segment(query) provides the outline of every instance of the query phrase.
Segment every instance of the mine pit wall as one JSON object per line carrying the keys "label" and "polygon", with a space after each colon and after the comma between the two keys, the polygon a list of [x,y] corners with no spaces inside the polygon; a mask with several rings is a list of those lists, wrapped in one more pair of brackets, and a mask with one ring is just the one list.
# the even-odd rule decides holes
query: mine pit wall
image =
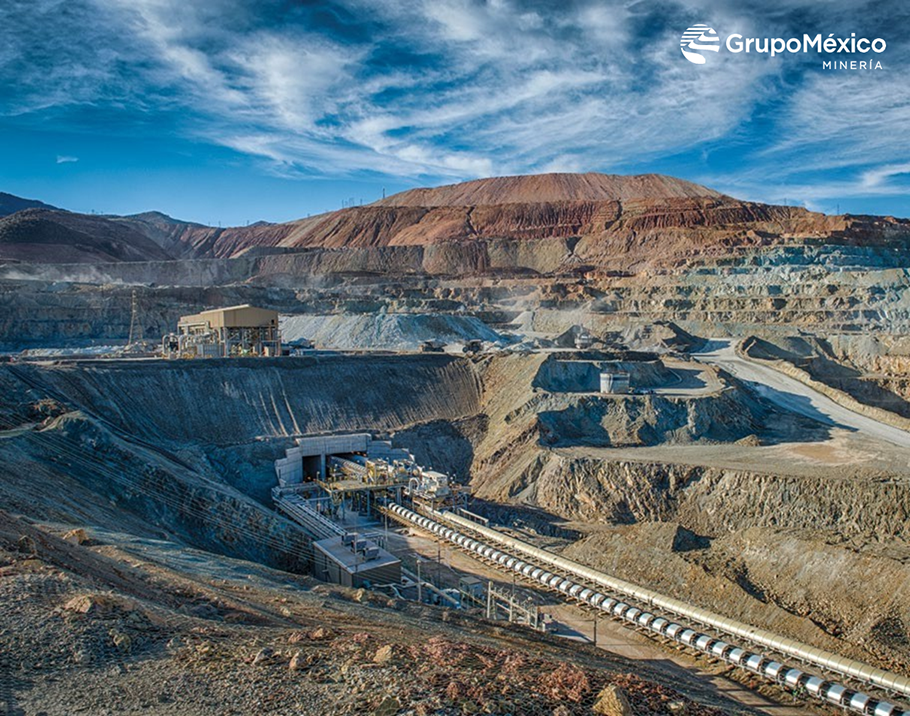
{"label": "mine pit wall", "polygon": [[160,284],[167,286],[210,287],[244,281],[256,271],[257,259],[240,257],[233,259],[199,259],[172,261],[128,262],[89,264],[57,264],[53,263],[31,264],[9,264],[0,266],[0,281],[61,282],[114,286]]}
{"label": "mine pit wall", "polygon": [[0,297],[9,307],[0,317],[0,344],[13,345],[57,341],[125,339],[129,328],[131,290],[137,288],[146,335],[160,335],[172,328],[177,316],[198,310],[199,305],[229,305],[247,302],[285,312],[365,312],[387,310],[532,313],[524,328],[557,335],[579,322],[597,334],[669,320],[699,335],[790,335],[797,329],[860,336],[873,331],[910,332],[910,283],[904,270],[910,251],[836,244],[725,248],[725,255],[714,257],[688,252],[661,268],[618,271],[612,261],[586,265],[576,240],[556,237],[544,239],[475,239],[435,244],[334,249],[310,249],[238,258],[94,265],[0,265]]}
{"label": "mine pit wall", "polygon": [[[299,305],[295,292],[244,286],[212,286],[206,287],[178,286],[150,287],[146,285],[71,283],[0,281],[0,301],[5,303],[5,310],[0,313],[0,344],[16,349],[45,346],[56,347],[103,342],[125,342],[129,335],[132,295],[135,289],[139,310],[138,317],[147,339],[157,341],[162,336],[174,330],[180,316],[196,313],[204,306],[227,306],[249,303],[285,311]],[[122,264],[123,272],[139,271],[139,264]],[[182,269],[174,266],[175,273]]]}
{"label": "mine pit wall", "polygon": [[12,264],[0,267],[0,280],[74,282],[101,284],[143,284],[156,283],[167,286],[186,286],[207,287],[245,281],[260,277],[272,286],[311,286],[313,276],[366,275],[396,277],[412,275],[445,276],[471,276],[491,271],[548,274],[558,271],[575,243],[573,239],[550,238],[546,239],[492,239],[446,242],[437,244],[323,249],[313,248],[261,256],[173,261],[137,262],[89,265],[73,264]]}
{"label": "mine pit wall", "polygon": [[910,484],[900,479],[886,481],[873,479],[776,475],[693,465],[570,457],[553,451],[546,453],[533,490],[534,506],[572,520],[595,523],[624,523],[675,520],[700,536],[716,537],[754,527],[811,530],[882,544],[894,539],[910,540]]}
{"label": "mine pit wall", "polygon": [[631,447],[665,444],[676,445],[695,443],[730,442],[754,436],[759,420],[759,407],[738,389],[730,389],[719,393],[686,398],[655,395],[595,396],[583,396],[561,409],[539,411],[540,444],[552,446]]}
{"label": "mine pit wall", "polygon": [[38,434],[25,433],[5,439],[0,456],[0,468],[5,476],[0,486],[0,502],[3,508],[36,520],[58,522],[86,528],[99,527],[115,532],[127,532],[153,538],[175,540],[194,547],[303,574],[309,568],[311,539],[295,525],[248,499],[244,494],[197,474],[157,453],[117,436],[77,411],[53,420]]}
{"label": "mine pit wall", "polygon": [[297,435],[339,432],[400,432],[399,443],[420,455],[425,464],[456,473],[466,480],[473,450],[469,439],[459,436],[457,425],[479,414],[480,380],[470,359],[444,355],[414,354],[410,355],[343,355],[300,358],[158,361],[69,362],[52,365],[26,364],[0,368],[13,379],[19,375],[70,405],[117,428],[122,434],[177,455],[202,475],[228,485],[270,509],[270,490],[276,483],[273,465]]}
{"label": "mine pit wall", "polygon": [[391,356],[318,356],[301,358],[83,362],[44,366],[20,364],[15,369],[129,433],[156,443],[230,446],[262,439],[328,432],[389,431],[432,420],[453,420],[479,413],[480,383],[470,359],[430,354]]}

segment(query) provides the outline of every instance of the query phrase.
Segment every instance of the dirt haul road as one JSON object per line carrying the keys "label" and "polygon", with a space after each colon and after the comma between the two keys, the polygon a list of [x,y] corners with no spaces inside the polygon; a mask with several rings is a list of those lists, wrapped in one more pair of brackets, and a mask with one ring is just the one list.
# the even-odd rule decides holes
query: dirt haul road
{"label": "dirt haul road", "polygon": [[789,411],[801,414],[824,424],[858,432],[870,438],[885,441],[906,449],[910,450],[910,433],[854,412],[840,405],[831,399],[806,385],[772,368],[743,359],[736,354],[734,341],[727,339],[709,340],[702,351],[691,355],[697,360],[715,365],[725,370],[737,378],[751,385],[760,396]]}

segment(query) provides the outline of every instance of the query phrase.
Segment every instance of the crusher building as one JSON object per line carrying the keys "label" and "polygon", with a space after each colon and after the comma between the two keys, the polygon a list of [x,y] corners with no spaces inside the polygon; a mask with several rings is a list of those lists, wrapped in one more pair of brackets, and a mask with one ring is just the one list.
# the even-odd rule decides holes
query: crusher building
{"label": "crusher building", "polygon": [[208,310],[200,313],[181,317],[178,323],[177,332],[164,337],[162,345],[165,357],[210,358],[247,356],[277,356],[281,354],[278,312],[245,304],[236,306]]}

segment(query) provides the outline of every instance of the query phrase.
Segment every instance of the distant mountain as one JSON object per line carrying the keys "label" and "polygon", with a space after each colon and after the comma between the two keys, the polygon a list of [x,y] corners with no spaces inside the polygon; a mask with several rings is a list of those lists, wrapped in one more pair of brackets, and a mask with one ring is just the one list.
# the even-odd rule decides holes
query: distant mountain
{"label": "distant mountain", "polygon": [[[438,187],[408,190],[366,206],[357,206],[281,224],[258,223],[244,227],[218,228],[178,220],[156,211],[128,216],[89,216],[49,209],[27,209],[0,219],[0,259],[43,262],[87,262],[246,257],[294,253],[307,249],[384,249],[388,247],[412,247],[409,254],[443,267],[462,261],[482,272],[500,265],[524,264],[545,251],[570,265],[620,268],[646,263],[679,261],[698,255],[725,255],[740,248],[811,238],[884,245],[907,236],[910,222],[884,217],[827,216],[800,208],[743,201],[687,181],[657,174],[629,176],[590,174],[552,174],[491,178]],[[374,270],[372,260],[383,266],[388,252],[352,255],[351,271]],[[288,266],[288,259],[273,259],[271,267]],[[325,260],[346,261],[333,254]]]}
{"label": "distant mountain", "polygon": [[87,215],[62,210],[6,194],[0,196],[12,213],[0,214],[0,261],[12,261],[42,263],[86,263],[128,261],[151,261],[219,257],[238,254],[260,245],[266,248],[276,245],[278,239],[268,230],[272,225],[261,221],[248,227],[225,229],[179,220],[157,211],[125,216],[107,215]]}
{"label": "distant mountain", "polygon": [[56,207],[51,206],[40,201],[22,198],[11,194],[0,192],[0,217],[6,216],[23,210],[33,208],[56,209]]}
{"label": "distant mountain", "polygon": [[235,256],[251,247],[304,248],[375,248],[399,246],[428,246],[458,242],[464,252],[472,245],[480,249],[485,241],[527,241],[551,239],[575,241],[595,263],[621,255],[630,261],[665,249],[673,253],[702,250],[720,242],[756,242],[761,233],[781,233],[785,218],[809,215],[803,210],[741,201],[688,181],[656,174],[627,176],[587,173],[583,174],[550,174],[491,178],[432,188],[412,189],[365,206],[353,207],[283,224],[226,229],[216,239],[212,248],[215,256]]}
{"label": "distant mountain", "polygon": [[426,207],[545,203],[567,201],[624,201],[646,199],[693,198],[700,197],[720,198],[721,194],[703,186],[672,177],[656,174],[634,175],[629,176],[594,173],[549,173],[546,174],[488,178],[432,188],[421,188],[406,191],[376,202],[373,206],[414,206]]}
{"label": "distant mountain", "polygon": [[0,260],[39,263],[101,263],[108,262],[166,260],[174,257],[135,228],[103,217],[78,214],[54,209],[30,208],[0,218]]}
{"label": "distant mountain", "polygon": [[105,217],[112,221],[131,228],[148,237],[175,258],[196,258],[211,255],[214,244],[223,230],[201,224],[179,220],[157,211],[153,211],[122,217],[115,216]]}
{"label": "distant mountain", "polygon": [[642,227],[716,220],[710,214],[719,207],[740,209],[743,203],[692,182],[656,174],[627,176],[588,173],[582,174],[551,174],[490,178],[439,187],[409,190],[365,206],[354,207],[281,224],[255,225],[225,229],[209,237],[204,247],[217,257],[235,256],[254,248],[363,248],[410,245],[427,245],[456,240],[566,238],[600,232],[622,218],[625,204],[633,214],[648,213]]}

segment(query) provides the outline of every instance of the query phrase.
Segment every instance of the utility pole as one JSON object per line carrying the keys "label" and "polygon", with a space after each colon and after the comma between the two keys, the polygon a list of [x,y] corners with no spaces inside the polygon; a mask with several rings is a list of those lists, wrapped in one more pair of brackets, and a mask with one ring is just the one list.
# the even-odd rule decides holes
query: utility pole
{"label": "utility pole", "polygon": [[357,579],[357,574],[359,573],[361,564],[361,555],[357,547],[358,540],[358,536],[355,532],[354,540],[355,556],[355,568],[354,573],[352,576],[352,588],[358,588]]}
{"label": "utility pole", "polygon": [[417,572],[418,582],[417,586],[418,598],[418,603],[422,603],[422,585],[421,568],[422,560],[418,557],[416,562],[417,568]]}
{"label": "utility pole", "polygon": [[128,345],[132,345],[138,341],[144,340],[144,331],[139,317],[138,300],[135,288],[131,295],[131,319],[129,333]]}

